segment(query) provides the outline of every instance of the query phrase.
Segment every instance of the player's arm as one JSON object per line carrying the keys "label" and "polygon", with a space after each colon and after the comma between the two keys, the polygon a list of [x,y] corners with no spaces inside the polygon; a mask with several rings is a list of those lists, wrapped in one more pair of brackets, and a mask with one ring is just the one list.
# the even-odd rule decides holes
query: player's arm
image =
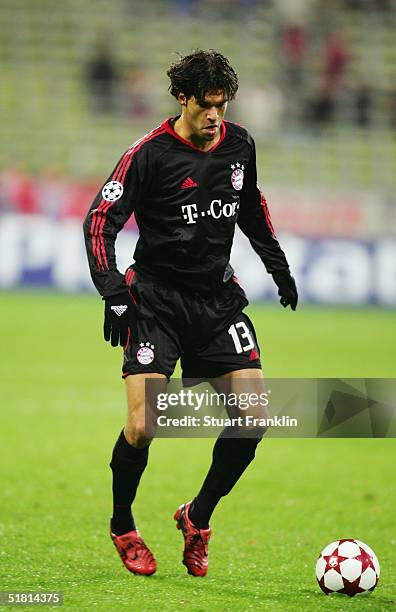
{"label": "player's arm", "polygon": [[97,194],[85,219],[83,227],[90,271],[93,282],[105,301],[105,311],[104,334],[106,341],[110,340],[113,346],[126,344],[129,330],[130,314],[133,309],[133,304],[127,288],[124,275],[117,269],[115,250],[116,237],[134,211],[135,205],[141,196],[143,167],[141,156],[135,155],[133,149],[129,149],[121,158],[106,182]]}
{"label": "player's arm", "polygon": [[286,257],[277,240],[272,224],[266,199],[260,190],[257,184],[256,154],[253,140],[251,140],[252,154],[246,171],[246,175],[242,191],[238,219],[238,225],[249,240],[253,248],[264,264],[268,273],[272,274],[274,281],[278,287],[281,304],[285,307],[289,305],[294,311],[297,305],[298,297],[296,285],[294,279],[291,275]]}

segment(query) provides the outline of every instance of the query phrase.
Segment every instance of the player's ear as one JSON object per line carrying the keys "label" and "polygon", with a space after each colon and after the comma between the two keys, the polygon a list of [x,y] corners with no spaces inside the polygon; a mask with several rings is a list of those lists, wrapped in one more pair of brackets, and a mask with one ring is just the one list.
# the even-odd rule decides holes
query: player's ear
{"label": "player's ear", "polygon": [[187,104],[187,99],[184,93],[180,92],[178,95],[177,99],[179,103],[183,106],[186,106]]}

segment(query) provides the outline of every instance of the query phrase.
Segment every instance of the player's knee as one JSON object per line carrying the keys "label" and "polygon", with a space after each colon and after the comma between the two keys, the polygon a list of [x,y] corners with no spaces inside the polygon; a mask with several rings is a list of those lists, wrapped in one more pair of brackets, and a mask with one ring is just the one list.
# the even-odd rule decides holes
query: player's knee
{"label": "player's knee", "polygon": [[268,427],[263,425],[251,424],[240,428],[239,433],[240,431],[240,437],[255,440],[257,444],[261,441],[266,432]]}
{"label": "player's knee", "polygon": [[127,442],[137,448],[143,448],[149,445],[153,437],[153,436],[146,426],[144,420],[142,421],[138,421],[132,424],[128,424],[125,428],[124,432]]}

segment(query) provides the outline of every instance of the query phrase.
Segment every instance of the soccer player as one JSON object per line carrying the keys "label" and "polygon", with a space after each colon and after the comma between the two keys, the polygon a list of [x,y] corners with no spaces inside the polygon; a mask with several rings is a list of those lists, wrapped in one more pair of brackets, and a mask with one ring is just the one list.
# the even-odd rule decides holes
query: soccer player
{"label": "soccer player", "polygon": [[[141,477],[147,464],[151,436],[145,425],[145,379],[152,377],[162,379],[165,386],[179,357],[184,378],[200,378],[214,380],[217,389],[232,389],[234,383],[247,380],[252,390],[263,383],[258,343],[252,323],[243,310],[249,302],[233,274],[229,259],[236,223],[241,228],[278,287],[281,305],[296,309],[297,289],[285,256],[275,236],[265,198],[257,185],[255,144],[245,127],[223,120],[228,102],[234,98],[238,88],[238,77],[226,57],[214,50],[197,50],[173,63],[167,71],[170,81],[170,92],[180,104],[180,115],[166,119],[161,125],[133,144],[123,155],[94,201],[83,225],[92,280],[105,301],[104,338],[114,346],[123,345],[123,376],[126,385],[128,412],[126,424],[115,444],[110,465],[113,473],[113,514],[110,526],[111,537],[126,568],[136,574],[153,574],[157,568],[155,558],[137,530],[131,509]],[[193,500],[180,506],[173,517],[184,536],[183,562],[191,575],[206,576],[208,565],[209,520],[220,498],[228,494],[252,460],[262,435],[234,437],[224,430],[215,443],[210,468],[199,492]],[[116,267],[115,239],[133,212],[139,229],[139,238],[134,255],[134,262],[123,275]]]}

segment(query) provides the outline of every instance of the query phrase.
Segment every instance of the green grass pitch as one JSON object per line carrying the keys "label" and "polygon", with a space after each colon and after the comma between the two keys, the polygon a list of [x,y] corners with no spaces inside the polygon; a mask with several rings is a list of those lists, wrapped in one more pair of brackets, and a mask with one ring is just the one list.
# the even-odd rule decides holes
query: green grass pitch
{"label": "green grass pitch", "polygon": [[[115,439],[123,423],[125,408],[124,388],[120,378],[120,352],[101,341],[102,303],[93,296],[69,296],[27,293],[3,293],[0,301],[1,329],[1,431],[2,435],[0,552],[1,590],[62,591],[64,598],[63,610],[180,610],[205,611],[389,610],[396,606],[395,440],[318,440],[264,439],[254,462],[232,493],[221,502],[212,520],[209,575],[204,579],[189,577],[181,563],[182,538],[171,517],[178,505],[194,496],[207,469],[213,440],[155,440],[150,450],[151,459],[135,503],[135,513],[140,530],[158,559],[158,574],[149,578],[131,576],[122,566],[108,537],[108,522],[111,511],[109,457]],[[249,309],[256,326],[263,355],[266,376],[394,377],[396,368],[396,312],[371,309],[336,310],[301,306],[295,313],[274,305]],[[382,573],[378,587],[371,596],[352,599],[321,594],[313,570],[319,551],[330,541],[343,537],[357,537],[372,546],[380,559]]]}

